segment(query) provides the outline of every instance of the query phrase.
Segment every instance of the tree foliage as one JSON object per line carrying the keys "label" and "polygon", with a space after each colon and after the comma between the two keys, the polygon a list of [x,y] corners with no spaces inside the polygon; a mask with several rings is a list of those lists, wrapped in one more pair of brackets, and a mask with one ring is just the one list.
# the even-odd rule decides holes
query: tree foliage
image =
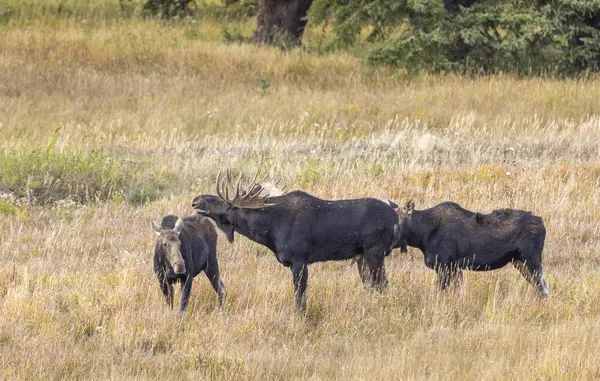
{"label": "tree foliage", "polygon": [[413,71],[425,70],[430,71],[452,70],[484,72],[508,71],[521,73],[546,72],[571,74],[598,69],[600,65],[600,0],[514,0],[510,1],[466,0],[315,0],[308,16],[312,23],[320,24],[327,20],[332,21],[335,47],[347,46],[355,43],[361,32],[368,31],[367,39],[377,42],[377,47],[368,53],[367,62],[374,65],[383,64],[404,67]]}

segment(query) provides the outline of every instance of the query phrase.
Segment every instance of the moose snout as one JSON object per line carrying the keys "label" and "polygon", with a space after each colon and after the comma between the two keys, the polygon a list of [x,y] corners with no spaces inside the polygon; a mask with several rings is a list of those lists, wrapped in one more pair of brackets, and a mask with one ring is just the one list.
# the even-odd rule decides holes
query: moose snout
{"label": "moose snout", "polygon": [[196,210],[198,212],[196,213],[207,215],[208,211],[204,209],[206,208],[204,200],[199,196],[192,201],[192,208]]}
{"label": "moose snout", "polygon": [[179,275],[179,274],[183,274],[186,272],[185,265],[184,263],[178,263],[173,265],[174,272]]}

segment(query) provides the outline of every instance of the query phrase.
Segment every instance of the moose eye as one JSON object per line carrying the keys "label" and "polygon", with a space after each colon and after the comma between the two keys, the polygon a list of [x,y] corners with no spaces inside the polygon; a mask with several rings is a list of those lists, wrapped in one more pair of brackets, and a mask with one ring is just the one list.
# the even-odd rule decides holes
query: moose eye
{"label": "moose eye", "polygon": [[163,247],[167,248],[165,247],[167,247],[167,243],[165,242],[162,243]]}

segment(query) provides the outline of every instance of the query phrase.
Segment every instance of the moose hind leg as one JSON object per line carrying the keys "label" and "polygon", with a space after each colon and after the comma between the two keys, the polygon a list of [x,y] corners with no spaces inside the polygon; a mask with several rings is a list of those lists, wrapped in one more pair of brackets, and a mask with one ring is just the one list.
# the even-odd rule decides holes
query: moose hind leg
{"label": "moose hind leg", "polygon": [[522,261],[515,260],[517,261],[513,261],[513,266],[518,269],[525,279],[537,289],[540,295],[545,298],[549,296],[549,288],[547,283],[543,275],[542,269],[541,265],[537,266],[529,263],[525,263]]}
{"label": "moose hind leg", "polygon": [[300,315],[304,315],[306,308],[306,303],[307,299],[306,292],[308,276],[308,265],[304,263],[298,262],[294,262],[291,267],[292,272],[293,276],[295,301],[297,311]]}

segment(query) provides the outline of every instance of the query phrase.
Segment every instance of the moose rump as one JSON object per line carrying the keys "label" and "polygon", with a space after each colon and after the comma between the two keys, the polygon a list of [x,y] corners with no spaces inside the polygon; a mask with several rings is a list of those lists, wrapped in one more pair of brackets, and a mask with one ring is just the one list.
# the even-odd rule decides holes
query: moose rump
{"label": "moose rump", "polygon": [[414,210],[414,204],[410,200],[399,214],[400,218],[401,242],[420,249],[423,253],[426,267],[437,270],[439,285],[443,290],[453,282],[462,280],[462,269],[481,271],[495,270],[512,263],[530,283],[536,287],[541,296],[548,297],[549,289],[542,270],[542,255],[546,232],[542,219],[527,211],[511,209],[503,209],[495,210],[488,215],[469,211],[452,202],[446,202],[425,210]]}

